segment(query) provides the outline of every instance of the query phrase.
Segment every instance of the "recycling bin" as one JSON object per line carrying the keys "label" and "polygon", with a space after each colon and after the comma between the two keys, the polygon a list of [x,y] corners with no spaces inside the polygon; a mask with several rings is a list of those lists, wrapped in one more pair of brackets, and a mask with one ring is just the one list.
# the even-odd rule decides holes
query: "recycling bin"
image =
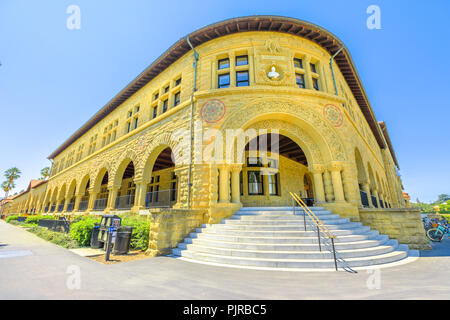
{"label": "recycling bin", "polygon": [[98,237],[100,230],[100,225],[99,223],[95,223],[92,233],[91,238],[91,243],[90,241],[91,248],[97,249],[102,247],[104,245],[99,241]]}
{"label": "recycling bin", "polygon": [[117,234],[115,240],[113,254],[116,255],[120,255],[127,254],[129,251],[132,232],[133,227],[123,226],[118,228]]}

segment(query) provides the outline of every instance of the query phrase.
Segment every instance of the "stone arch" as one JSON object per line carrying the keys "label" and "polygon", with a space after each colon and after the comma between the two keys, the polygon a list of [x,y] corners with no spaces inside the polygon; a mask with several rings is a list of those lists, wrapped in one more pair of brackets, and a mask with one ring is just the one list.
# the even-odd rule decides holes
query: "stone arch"
{"label": "stone arch", "polygon": [[368,182],[368,181],[361,154],[358,148],[356,146],[354,151],[355,161],[355,166],[356,164],[358,182],[359,184],[363,184]]}
{"label": "stone arch", "polygon": [[79,183],[76,188],[76,194],[84,194],[85,189],[86,191],[87,184],[91,182],[90,176],[89,174],[85,174],[81,180],[80,179]]}
{"label": "stone arch", "polygon": [[169,147],[172,151],[173,158],[172,161],[176,164],[177,164],[176,160],[174,158],[174,154],[173,150],[169,145],[165,144],[160,144],[152,150],[148,157],[147,157],[141,172],[141,176],[144,181],[148,182],[150,181],[154,165],[158,157],[161,153],[163,151]]}
{"label": "stone arch", "polygon": [[111,176],[109,180],[109,185],[112,186],[120,186],[122,182],[123,174],[124,176],[125,171],[130,163],[135,167],[135,163],[132,158],[128,157],[125,157],[127,158],[121,160],[118,165],[113,171],[114,172]]}
{"label": "stone arch", "polygon": [[67,188],[66,197],[67,198],[69,198],[69,201],[73,196],[74,198],[76,190],[77,184],[77,183],[76,179],[71,179],[73,180],[69,183],[69,187]]}
{"label": "stone arch", "polygon": [[367,163],[367,168],[369,180],[370,189],[373,190],[375,190],[377,186],[376,183],[373,172],[372,168],[370,164],[370,162]]}
{"label": "stone arch", "polygon": [[110,172],[106,167],[102,167],[102,168],[98,170],[94,177],[94,179],[90,185],[90,189],[94,192],[99,192],[101,187],[102,181],[106,173],[107,175],[108,173],[108,181],[110,180],[109,176],[109,172]]}
{"label": "stone arch", "polygon": [[[265,121],[267,125],[271,125],[267,121],[272,121],[277,120],[289,125],[297,128],[296,133],[306,140],[307,138],[316,144],[318,150],[320,150],[321,159],[318,161],[318,154],[314,155],[312,149],[317,149],[308,147],[297,136],[294,141],[292,131],[289,135],[285,127],[281,127],[280,133],[287,136],[298,144],[304,151],[309,153],[313,163],[327,162],[335,160],[340,161],[346,160],[347,156],[341,140],[333,128],[324,120],[322,116],[316,113],[311,106],[306,106],[287,99],[271,100],[266,100],[259,99],[239,108],[227,117],[221,126],[220,130],[225,137],[226,129],[244,129],[252,127],[257,122]],[[258,115],[250,119],[248,118],[247,114]],[[305,149],[311,149],[310,151]]]}
{"label": "stone arch", "polygon": [[68,184],[64,183],[63,184],[59,190],[59,191],[58,195],[57,200],[62,200],[64,199],[66,195],[67,185]]}

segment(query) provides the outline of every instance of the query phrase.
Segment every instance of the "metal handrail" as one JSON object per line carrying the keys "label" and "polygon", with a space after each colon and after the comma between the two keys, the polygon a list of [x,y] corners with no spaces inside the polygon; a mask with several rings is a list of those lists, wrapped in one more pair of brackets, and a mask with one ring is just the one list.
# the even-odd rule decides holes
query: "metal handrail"
{"label": "metal handrail", "polygon": [[297,194],[290,192],[290,194],[302,208],[308,215],[318,228],[331,239],[332,238],[336,238],[336,236],[328,230],[328,229],[316,215],[308,208],[304,202]]}
{"label": "metal handrail", "polygon": [[[344,270],[351,273],[357,273],[356,271],[349,267],[347,262],[340,256],[339,252],[335,249],[335,245],[334,241],[337,237],[332,233],[328,229],[319,218],[315,215],[298,195],[294,193],[290,192],[290,194],[295,201],[302,207],[304,214],[304,218],[305,232],[306,230],[306,213],[313,223],[311,226],[316,227],[318,238],[319,250],[322,251],[322,242],[328,250],[333,254],[334,262],[336,271],[338,271],[338,262],[340,263],[340,267]],[[325,235],[321,243],[321,233]],[[330,240],[331,244],[326,241]],[[294,215],[295,213],[295,206],[294,208]]]}

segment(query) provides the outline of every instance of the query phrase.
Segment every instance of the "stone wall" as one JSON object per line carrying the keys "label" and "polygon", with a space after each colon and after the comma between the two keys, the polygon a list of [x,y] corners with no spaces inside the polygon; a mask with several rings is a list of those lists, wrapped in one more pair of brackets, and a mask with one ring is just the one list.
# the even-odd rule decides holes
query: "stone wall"
{"label": "stone wall", "polygon": [[390,238],[397,239],[400,243],[408,245],[410,249],[418,249],[423,250],[432,248],[426,236],[421,217],[420,211],[413,208],[397,208],[395,209],[360,209],[360,219],[363,225],[370,226],[372,229],[377,230],[382,234],[388,235]]}
{"label": "stone wall", "polygon": [[164,209],[150,209],[150,231],[149,248],[146,253],[151,256],[171,254],[171,249],[177,247],[178,243],[182,242],[184,238],[188,237],[191,232],[193,232],[204,223],[205,211],[201,210]]}

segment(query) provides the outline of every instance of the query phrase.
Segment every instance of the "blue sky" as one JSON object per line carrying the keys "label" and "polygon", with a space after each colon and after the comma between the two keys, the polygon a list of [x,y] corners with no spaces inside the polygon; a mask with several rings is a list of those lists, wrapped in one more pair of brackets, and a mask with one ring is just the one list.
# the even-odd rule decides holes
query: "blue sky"
{"label": "blue sky", "polygon": [[[450,157],[449,137],[450,110],[447,94],[450,88],[449,74],[450,30],[447,19],[450,12],[450,0],[420,1],[282,1],[233,1],[107,1],[71,0],[37,1],[1,0],[0,5],[0,118],[3,135],[0,162],[0,172],[17,165],[23,175],[17,182],[16,192],[26,187],[30,179],[38,178],[41,167],[50,165],[47,156],[178,39],[205,25],[233,17],[257,14],[270,14],[294,17],[320,25],[340,38],[346,45],[351,53],[377,118],[386,122],[400,165],[404,187],[414,200],[434,201],[439,193],[450,193],[450,171],[448,166]],[[66,28],[67,6],[75,4],[81,8],[81,30],[70,30]],[[381,30],[370,30],[366,27],[367,7],[374,4],[381,8]]]}

